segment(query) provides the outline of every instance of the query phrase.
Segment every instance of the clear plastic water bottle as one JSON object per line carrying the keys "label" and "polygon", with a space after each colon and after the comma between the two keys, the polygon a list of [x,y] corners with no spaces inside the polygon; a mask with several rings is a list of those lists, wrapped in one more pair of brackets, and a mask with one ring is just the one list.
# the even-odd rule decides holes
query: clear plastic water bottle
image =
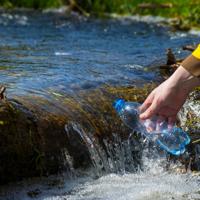
{"label": "clear plastic water bottle", "polygon": [[145,137],[159,145],[160,148],[174,155],[179,155],[185,152],[185,146],[190,143],[190,139],[188,135],[188,134],[181,129],[175,126],[171,127],[169,127],[167,122],[165,121],[159,121],[157,116],[154,116],[154,117],[150,119],[144,120],[139,119],[139,115],[140,113],[138,109],[140,105],[139,103],[135,102],[127,102],[122,99],[118,99],[113,104],[115,109],[124,123],[129,127],[135,131],[139,132],[144,135],[145,135]]}

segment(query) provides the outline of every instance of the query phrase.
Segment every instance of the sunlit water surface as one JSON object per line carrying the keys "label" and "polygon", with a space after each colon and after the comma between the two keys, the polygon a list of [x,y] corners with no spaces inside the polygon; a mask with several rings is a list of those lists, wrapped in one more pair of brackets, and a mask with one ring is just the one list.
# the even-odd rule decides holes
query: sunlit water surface
{"label": "sunlit water surface", "polygon": [[88,89],[97,87],[103,84],[120,85],[138,85],[145,82],[154,81],[158,79],[157,69],[148,71],[143,68],[156,60],[166,61],[165,54],[166,48],[172,48],[175,53],[178,57],[182,57],[181,46],[187,44],[191,44],[198,41],[198,36],[191,35],[179,32],[180,33],[171,32],[168,28],[160,26],[156,24],[149,24],[128,19],[124,20],[108,20],[86,19],[75,14],[69,16],[64,14],[54,13],[43,13],[30,11],[18,12],[8,12],[0,11],[0,77],[1,83],[6,84],[8,88],[8,94],[20,95],[31,94],[41,95],[46,97],[53,91],[67,93],[71,92],[73,93],[81,89]]}

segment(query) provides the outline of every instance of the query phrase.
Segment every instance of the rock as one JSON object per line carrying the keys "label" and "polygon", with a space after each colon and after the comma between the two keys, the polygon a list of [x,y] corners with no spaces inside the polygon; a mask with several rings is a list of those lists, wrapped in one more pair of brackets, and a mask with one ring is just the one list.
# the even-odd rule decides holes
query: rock
{"label": "rock", "polygon": [[[105,141],[112,141],[115,134],[119,136],[120,141],[128,137],[130,130],[123,125],[112,107],[112,103],[115,98],[125,98],[129,100],[142,102],[147,94],[151,91],[154,85],[150,85],[143,88],[123,88],[105,87],[101,89],[91,90],[80,93],[77,99],[73,97],[55,96],[59,104],[39,97],[23,97],[12,99],[8,99],[5,101],[0,101],[0,158],[1,162],[0,169],[0,184],[4,184],[13,181],[17,181],[27,177],[42,176],[46,176],[64,171],[72,174],[81,169],[86,169],[97,164],[102,167],[97,170],[110,171],[119,170],[116,168],[110,168],[112,161],[114,166],[115,160],[108,162],[106,155],[109,151],[105,145]],[[140,164],[141,151],[136,148],[136,144],[139,145],[138,139],[133,137],[134,147],[132,151],[134,160],[132,164],[136,170]],[[126,160],[126,155],[123,159]]]}
{"label": "rock", "polygon": [[176,58],[173,52],[169,47],[166,51],[166,64],[164,60],[154,61],[154,62],[149,65],[151,66],[146,67],[145,70],[148,71],[159,69],[160,71],[161,77],[165,79],[169,78],[170,75],[179,67],[181,62],[182,62],[182,59],[176,59]]}
{"label": "rock", "polygon": [[183,50],[194,51],[196,49],[197,45],[186,45],[182,47]]}
{"label": "rock", "polygon": [[1,162],[0,169],[0,184],[15,180],[20,180],[25,177],[38,176],[42,174],[56,173],[61,169],[65,168],[63,159],[61,155],[65,145],[64,140],[65,133],[59,123],[47,121],[39,117],[26,107],[18,102],[13,100],[9,100],[8,102],[1,102],[0,107],[0,123],[0,158]]}
{"label": "rock", "polygon": [[[145,98],[156,85],[147,85],[142,88],[128,87],[113,87],[107,86],[97,89],[83,91],[76,97],[57,95],[56,99],[59,104],[40,97],[23,97],[12,99],[8,99],[4,101],[0,101],[0,158],[1,162],[0,169],[0,184],[4,184],[11,181],[16,181],[28,177],[49,175],[58,173],[64,171],[70,174],[76,173],[81,170],[86,170],[93,167],[96,174],[107,172],[119,172],[119,170],[133,171],[139,169],[142,165],[142,144],[140,135],[134,134],[131,137],[129,143],[125,143],[130,136],[130,131],[120,120],[112,107],[113,101],[117,98],[123,98],[127,100],[134,101],[143,102]],[[199,149],[198,145],[199,135],[194,131],[199,131],[199,103],[195,104],[198,99],[199,95],[196,94],[191,96],[182,110],[181,121],[181,126],[191,134],[192,142],[189,148],[189,153],[187,157],[182,158],[181,162],[185,164],[185,169],[199,170]],[[118,151],[121,148],[120,152],[124,152],[122,161]],[[193,125],[197,126],[196,130]]]}
{"label": "rock", "polygon": [[168,48],[166,53],[167,57],[167,65],[171,65],[176,64],[176,59],[171,49],[169,48]]}
{"label": "rock", "polygon": [[27,192],[27,195],[32,198],[34,198],[38,196],[38,195],[42,193],[40,189],[37,189]]}
{"label": "rock", "polygon": [[177,19],[172,20],[170,24],[172,28],[173,31],[189,31],[191,28],[190,24],[189,24],[184,20],[180,18],[175,18]]}
{"label": "rock", "polygon": [[191,142],[188,148],[189,154],[190,152],[191,162],[191,170],[198,171],[200,170],[200,122],[200,111],[199,113],[200,105],[200,99],[199,101],[200,92],[198,88],[197,90],[196,90],[190,94],[190,96],[187,100],[180,112],[179,111],[180,124],[183,129],[189,133],[191,138]]}

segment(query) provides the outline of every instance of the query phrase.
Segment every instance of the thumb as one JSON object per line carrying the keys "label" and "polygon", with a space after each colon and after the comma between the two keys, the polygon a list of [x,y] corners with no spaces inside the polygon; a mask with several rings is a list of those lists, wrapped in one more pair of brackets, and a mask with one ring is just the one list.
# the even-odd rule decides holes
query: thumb
{"label": "thumb", "polygon": [[144,120],[150,118],[154,115],[156,114],[160,107],[156,102],[155,100],[154,100],[150,107],[143,113],[140,115],[140,119]]}

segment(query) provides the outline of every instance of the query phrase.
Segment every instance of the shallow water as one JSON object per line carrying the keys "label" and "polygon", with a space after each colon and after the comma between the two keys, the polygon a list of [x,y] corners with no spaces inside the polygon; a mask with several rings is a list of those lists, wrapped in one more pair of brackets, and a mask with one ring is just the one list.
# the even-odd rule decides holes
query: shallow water
{"label": "shallow water", "polygon": [[65,177],[65,175],[61,176],[53,176],[47,179],[37,180],[39,179],[22,182],[17,185],[11,186],[4,190],[4,197],[1,199],[13,200],[17,199],[24,200],[34,199],[41,200],[107,200],[131,200],[129,199],[138,200],[195,200],[200,199],[200,176],[190,173],[182,174],[173,170],[182,165],[177,163],[172,165],[170,170],[166,171],[164,167],[165,159],[161,158],[153,159],[145,158],[146,166],[145,170],[134,173],[115,174],[113,173],[105,175],[97,179],[92,176],[92,169],[80,177],[71,177],[71,179]]}
{"label": "shallow water", "polygon": [[[112,200],[116,199],[121,200],[127,200],[131,199],[138,200],[157,200],[178,199],[200,199],[199,188],[199,179],[193,178],[186,175],[170,174],[165,173],[153,175],[149,174],[144,174],[127,174],[122,176],[114,174],[107,175],[95,181],[90,182],[86,183],[75,191],[74,194],[64,196],[68,199],[73,200],[81,200],[85,199],[90,200],[98,199],[104,200],[102,199]],[[62,199],[62,197],[56,197],[53,199]],[[43,198],[46,199],[52,199],[50,198]]]}
{"label": "shallow water", "polygon": [[198,41],[198,36],[191,35],[183,33],[176,33],[172,32],[167,28],[154,24],[149,24],[128,19],[104,20],[88,19],[75,15],[68,16],[63,14],[55,13],[43,13],[30,11],[18,12],[9,12],[0,11],[0,75],[1,83],[7,84],[8,90],[8,94],[13,95],[35,94],[47,97],[53,91],[67,93],[83,89],[95,88],[102,84],[123,85],[138,85],[146,82],[158,80],[157,70],[148,72],[144,71],[143,67],[157,60],[161,60],[165,61],[165,49],[171,47],[179,57],[183,55],[180,51],[182,45],[194,43]]}
{"label": "shallow water", "polygon": [[[7,85],[8,97],[26,95],[34,95],[49,98],[51,94],[69,94],[98,87],[104,84],[115,85],[139,85],[152,81],[160,80],[158,69],[147,71],[143,68],[153,62],[165,61],[164,53],[166,48],[172,48],[177,56],[181,57],[187,55],[180,50],[182,45],[198,42],[198,36],[180,32],[171,32],[170,29],[156,24],[149,24],[129,19],[104,20],[88,19],[75,15],[68,16],[56,13],[43,13],[30,11],[16,12],[7,12],[1,11],[0,16],[0,75],[1,83]],[[82,171],[79,175],[70,174],[72,180],[67,176],[56,176],[42,180],[32,180],[7,186],[1,192],[0,199],[32,199],[29,192],[37,189],[35,199],[58,200],[68,199],[72,200],[84,199],[97,200],[131,199],[135,200],[152,199],[200,199],[199,191],[199,177],[191,174],[180,174],[166,168],[166,158],[142,156],[143,169],[138,171],[133,169],[137,167],[130,160],[131,155],[126,155],[129,165],[125,167],[125,148],[129,153],[133,150],[117,145],[113,151],[114,146],[107,147],[113,153],[109,154],[112,166],[108,167],[111,173],[102,174],[95,179],[98,169],[98,156],[96,150],[90,149],[90,153],[96,168],[86,172]],[[175,163],[171,168],[176,168],[179,164]]]}

